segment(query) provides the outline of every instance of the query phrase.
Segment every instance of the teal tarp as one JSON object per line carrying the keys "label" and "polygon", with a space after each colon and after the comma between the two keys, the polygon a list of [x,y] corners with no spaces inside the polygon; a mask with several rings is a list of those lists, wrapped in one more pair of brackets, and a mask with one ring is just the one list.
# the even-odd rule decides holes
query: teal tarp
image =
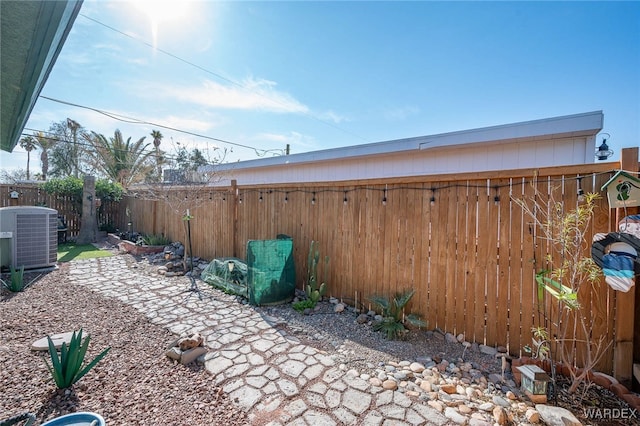
{"label": "teal tarp", "polygon": [[289,239],[279,239],[277,240],[263,240],[249,241],[247,245],[248,285],[249,303],[256,305],[276,304],[289,302],[294,297],[295,289],[295,269],[293,257],[293,241]]}
{"label": "teal tarp", "polygon": [[245,297],[254,305],[265,305],[289,302],[295,295],[295,269],[293,257],[293,241],[289,237],[279,234],[277,240],[252,240],[247,243],[247,262],[233,257],[214,259],[202,273],[201,276],[204,281],[225,291]]}

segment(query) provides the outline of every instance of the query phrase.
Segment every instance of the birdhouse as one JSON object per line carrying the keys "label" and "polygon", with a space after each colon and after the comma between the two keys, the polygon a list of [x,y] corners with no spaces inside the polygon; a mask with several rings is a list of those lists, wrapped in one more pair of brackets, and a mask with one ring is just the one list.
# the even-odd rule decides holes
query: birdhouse
{"label": "birdhouse", "polygon": [[545,371],[536,365],[525,365],[517,367],[522,374],[521,377],[521,390],[526,393],[534,395],[547,395],[547,386],[551,379]]}
{"label": "birdhouse", "polygon": [[610,208],[619,208],[640,206],[640,179],[637,178],[623,171],[618,171],[611,179],[602,186],[601,190],[607,192],[607,196]]}

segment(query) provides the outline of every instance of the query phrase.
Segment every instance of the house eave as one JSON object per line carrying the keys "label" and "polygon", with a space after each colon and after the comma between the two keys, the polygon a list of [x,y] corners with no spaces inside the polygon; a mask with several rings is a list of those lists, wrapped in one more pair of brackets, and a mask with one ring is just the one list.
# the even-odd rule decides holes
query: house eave
{"label": "house eave", "polygon": [[[395,154],[412,151],[459,148],[484,144],[488,146],[510,143],[535,143],[536,140],[586,137],[594,137],[603,127],[604,116],[602,110],[583,113],[467,130],[352,146],[335,148],[304,153],[221,164],[213,166],[216,171],[226,171],[311,163]],[[201,168],[201,172],[211,171],[212,166]]]}
{"label": "house eave", "polygon": [[1,92],[0,147],[3,151],[11,152],[18,143],[24,128],[76,18],[84,1],[20,1],[6,0],[0,2],[1,28]]}

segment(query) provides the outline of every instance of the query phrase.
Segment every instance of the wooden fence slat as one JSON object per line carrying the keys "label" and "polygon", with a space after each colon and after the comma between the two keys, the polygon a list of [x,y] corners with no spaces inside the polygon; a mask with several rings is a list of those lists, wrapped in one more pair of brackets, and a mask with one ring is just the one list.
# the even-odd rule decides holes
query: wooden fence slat
{"label": "wooden fence slat", "polygon": [[[294,238],[294,254],[298,288],[302,288],[307,270],[307,257],[310,240],[320,241],[321,257],[330,256],[330,269],[326,280],[329,294],[350,302],[357,298],[367,310],[371,306],[367,298],[374,294],[389,296],[408,287],[417,291],[408,308],[429,322],[429,328],[438,327],[451,333],[464,333],[467,340],[490,345],[506,345],[512,355],[520,354],[523,346],[531,343],[531,326],[546,326],[556,333],[558,305],[547,297],[539,313],[535,273],[560,262],[529,217],[509,199],[509,194],[521,198],[534,195],[535,191],[563,200],[565,210],[577,205],[577,175],[583,176],[581,183],[584,191],[598,191],[611,175],[603,164],[577,166],[453,176],[431,176],[332,183],[264,185],[243,186],[241,182],[228,187],[211,187],[198,192],[181,189],[170,195],[188,198],[174,205],[166,200],[154,201],[128,197],[118,203],[104,200],[99,212],[100,221],[112,223],[121,230],[128,230],[127,222],[132,222],[132,230],[144,233],[164,234],[173,241],[185,241],[183,208],[193,204],[192,238],[195,255],[210,259],[229,256],[245,257],[247,239],[273,239],[278,234],[287,234]],[[45,194],[32,185],[11,186],[20,192],[19,200],[9,200],[9,185],[0,185],[0,205],[47,204],[65,216],[73,238],[80,230],[80,210],[69,198]],[[592,333],[614,339],[616,330],[615,303],[620,303],[618,295],[602,281],[601,285],[581,296],[581,300],[598,318]],[[615,219],[604,198],[594,216],[590,234],[615,230]],[[610,373],[613,367],[614,350],[612,346],[597,368]],[[493,203],[496,195],[500,197],[498,204]],[[530,184],[535,175],[536,185]],[[386,195],[386,206],[381,200]]]}

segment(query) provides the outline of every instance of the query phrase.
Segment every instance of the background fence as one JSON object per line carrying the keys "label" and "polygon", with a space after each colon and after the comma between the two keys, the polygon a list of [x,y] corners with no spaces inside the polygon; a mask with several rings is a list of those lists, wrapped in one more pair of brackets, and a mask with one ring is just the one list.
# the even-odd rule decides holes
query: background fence
{"label": "background fence", "polygon": [[[37,184],[0,184],[0,207],[17,206],[41,206],[56,209],[59,215],[63,216],[67,224],[68,230],[68,238],[74,239],[80,233],[82,206],[81,201],[72,196],[51,195],[39,188]],[[125,217],[125,212],[121,210],[121,203],[109,201],[101,201],[97,211],[97,217],[99,225],[113,224],[114,226],[122,222],[121,216]],[[16,192],[19,198],[11,198],[11,192]]]}
{"label": "background fence", "polygon": [[[420,314],[430,325],[455,334],[464,333],[467,340],[494,346],[505,346],[511,354],[520,355],[525,345],[531,345],[531,328],[543,321],[537,302],[535,273],[551,266],[546,257],[551,251],[533,222],[514,201],[535,195],[562,200],[566,212],[578,205],[578,184],[586,192],[598,192],[620,166],[617,162],[568,167],[453,176],[449,175],[360,181],[305,184],[246,186],[234,182],[231,187],[169,189],[159,201],[146,200],[143,194],[123,199],[119,208],[104,206],[111,221],[121,228],[149,234],[163,234],[175,241],[186,241],[184,214],[188,207],[193,218],[190,222],[194,254],[208,259],[229,256],[245,258],[247,240],[274,239],[279,233],[293,237],[298,288],[302,288],[306,273],[309,244],[313,239],[320,242],[321,257],[330,256],[329,275],[321,278],[327,282],[328,294],[359,306],[370,307],[368,299],[373,294],[389,295],[405,289],[416,289],[407,310]],[[601,372],[613,372],[615,362],[623,362],[616,353],[622,346],[629,362],[633,341],[635,292],[625,293],[614,292],[603,282],[580,294],[580,302],[597,316],[593,336],[605,335],[614,344],[597,367]],[[618,229],[616,213],[604,198],[597,201],[596,213],[591,224],[589,240],[595,232],[609,232]],[[76,210],[64,206],[62,210],[71,226],[78,218]],[[41,201],[44,195],[22,190],[21,200]],[[44,196],[48,206],[56,208],[65,200]],[[557,305],[547,300],[546,311],[555,313]],[[590,244],[585,244],[585,255],[589,256]],[[638,171],[637,152],[633,167]]]}

